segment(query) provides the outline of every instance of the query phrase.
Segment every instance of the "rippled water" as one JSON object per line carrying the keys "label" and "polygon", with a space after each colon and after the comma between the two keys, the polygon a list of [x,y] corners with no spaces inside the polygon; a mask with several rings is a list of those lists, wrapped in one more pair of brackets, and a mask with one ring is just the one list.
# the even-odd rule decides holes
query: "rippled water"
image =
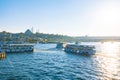
{"label": "rippled water", "polygon": [[39,44],[35,45],[35,49],[34,53],[21,53],[11,54],[7,54],[7,58],[0,60],[0,80],[120,80],[120,43],[116,42],[112,43],[111,42],[107,42],[105,43],[80,43],[83,44],[91,44],[96,46],[96,51],[97,49],[96,55],[92,56],[85,56],[67,53],[63,52],[65,51],[55,49],[56,45],[57,44]]}

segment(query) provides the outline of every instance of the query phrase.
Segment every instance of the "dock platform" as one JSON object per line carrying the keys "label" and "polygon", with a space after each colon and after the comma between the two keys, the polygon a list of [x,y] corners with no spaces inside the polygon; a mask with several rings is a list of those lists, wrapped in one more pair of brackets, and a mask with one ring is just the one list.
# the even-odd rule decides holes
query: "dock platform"
{"label": "dock platform", "polygon": [[29,44],[2,44],[4,45],[0,45],[1,51],[3,51],[7,53],[15,53],[28,52],[33,52],[34,48],[34,46]]}

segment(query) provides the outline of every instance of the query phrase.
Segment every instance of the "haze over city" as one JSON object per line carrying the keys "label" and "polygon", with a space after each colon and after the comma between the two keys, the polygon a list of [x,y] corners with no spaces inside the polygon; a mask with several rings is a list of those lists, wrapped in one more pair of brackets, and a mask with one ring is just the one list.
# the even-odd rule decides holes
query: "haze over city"
{"label": "haze over city", "polygon": [[0,0],[0,32],[2,31],[6,31],[15,33],[19,32],[23,32],[27,29],[34,28],[34,32],[36,32],[36,30],[43,33],[48,33],[52,34],[52,33],[56,34],[60,34],[72,36],[82,36],[86,35],[91,36],[120,36],[120,12],[120,1],[118,0]]}

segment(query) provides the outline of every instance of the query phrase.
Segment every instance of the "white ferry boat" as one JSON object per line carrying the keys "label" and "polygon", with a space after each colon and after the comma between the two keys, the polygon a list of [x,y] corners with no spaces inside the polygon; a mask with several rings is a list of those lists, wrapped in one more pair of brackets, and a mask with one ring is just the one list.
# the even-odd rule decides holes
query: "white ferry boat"
{"label": "white ferry boat", "polygon": [[66,45],[66,46],[64,51],[68,53],[73,53],[85,55],[94,55],[96,51],[95,52],[95,47],[94,46],[86,45],[81,45],[73,44],[70,44]]}
{"label": "white ferry boat", "polygon": [[18,53],[23,52],[33,52],[34,48],[33,45],[25,44],[2,44],[1,46],[0,44],[0,49],[5,52],[8,53],[17,53],[20,52]]}

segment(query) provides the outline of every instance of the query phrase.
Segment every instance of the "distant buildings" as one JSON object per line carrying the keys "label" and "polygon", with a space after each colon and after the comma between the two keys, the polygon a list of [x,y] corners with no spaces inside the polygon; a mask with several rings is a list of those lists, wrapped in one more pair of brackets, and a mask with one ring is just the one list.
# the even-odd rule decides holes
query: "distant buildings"
{"label": "distant buildings", "polygon": [[82,42],[93,42],[108,41],[115,41],[113,40],[118,41],[120,41],[120,37],[115,36],[111,37],[113,36],[109,37],[111,36],[106,37],[108,36],[104,37],[105,36],[101,37],[100,36],[96,37],[83,36],[77,37],[73,37],[61,35],[50,34],[38,33],[40,32],[33,33],[32,30],[28,29],[23,33],[10,33],[5,31],[1,32],[0,33],[0,44],[6,43],[10,44],[15,43],[13,44],[22,43],[34,43],[38,42],[41,43],[56,42],[77,42],[75,41]]}
{"label": "distant buildings", "polygon": [[26,33],[10,33],[5,31],[1,32],[0,33],[0,44],[18,44],[28,42],[29,37],[30,38],[34,38],[32,37],[33,33],[28,29],[24,32]]}

